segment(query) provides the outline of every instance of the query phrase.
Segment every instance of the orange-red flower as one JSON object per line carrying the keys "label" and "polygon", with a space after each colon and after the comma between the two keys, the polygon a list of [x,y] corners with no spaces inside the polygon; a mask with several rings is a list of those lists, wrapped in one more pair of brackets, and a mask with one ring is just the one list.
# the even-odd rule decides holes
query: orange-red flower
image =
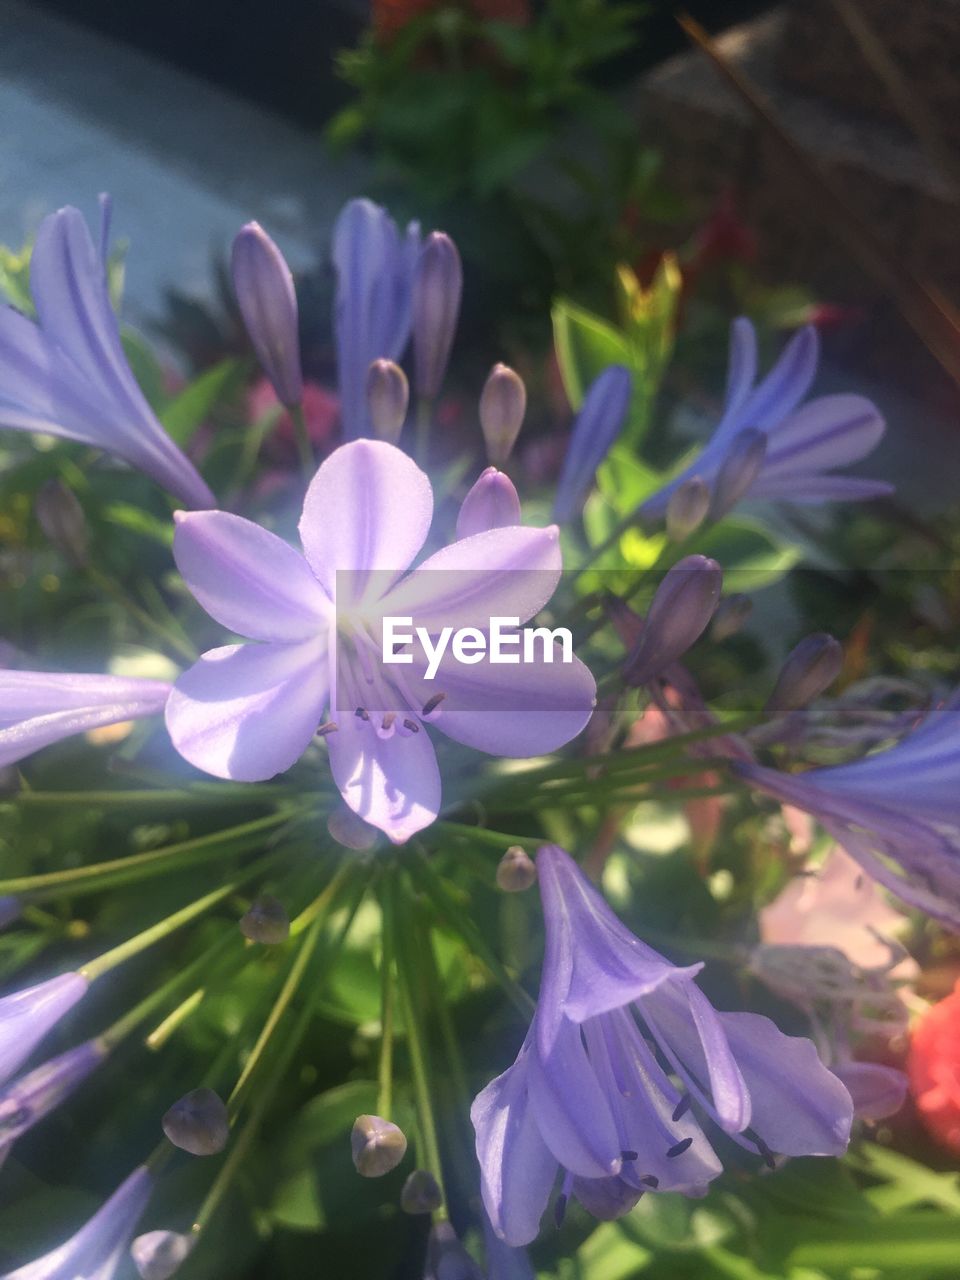
{"label": "orange-red flower", "polygon": [[913,1031],[907,1064],[911,1090],[920,1116],[926,1128],[938,1142],[956,1152],[960,1152],[960,981],[952,994],[931,1007],[921,1018]]}

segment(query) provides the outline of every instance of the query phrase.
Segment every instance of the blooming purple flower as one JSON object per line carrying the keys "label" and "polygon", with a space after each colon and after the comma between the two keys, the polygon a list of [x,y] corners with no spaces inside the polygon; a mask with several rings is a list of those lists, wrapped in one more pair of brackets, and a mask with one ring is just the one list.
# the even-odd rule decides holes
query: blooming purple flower
{"label": "blooming purple flower", "polygon": [[121,1185],[89,1221],[62,1245],[48,1253],[5,1274],[0,1280],[112,1280],[127,1252],[132,1235],[150,1197],[153,1187],[153,1178],[146,1166],[139,1166]]}
{"label": "blooming purple flower", "polygon": [[9,1080],[20,1068],[47,1034],[73,1007],[86,993],[89,985],[87,979],[72,971],[0,998],[0,1085]]}
{"label": "blooming purple flower", "polygon": [[480,1092],[472,1107],[485,1207],[497,1234],[511,1246],[525,1245],[535,1237],[560,1165],[565,1172],[561,1196],[575,1195],[588,1210],[602,1217],[620,1217],[649,1189],[699,1194],[722,1168],[706,1134],[712,1127],[769,1163],[779,1155],[837,1155],[847,1148],[853,1108],[845,1087],[824,1067],[810,1041],[784,1035],[769,1019],[754,1013],[717,1013],[693,981],[702,965],[677,968],[630,933],[563,849],[546,845],[537,858],[546,930],[546,946],[537,1011],[515,1064]]}
{"label": "blooming purple flower", "polygon": [[903,900],[955,929],[960,927],[960,699],[956,694],[947,705],[930,713],[922,723],[895,746],[848,764],[788,775],[747,762],[738,763],[737,770],[755,788],[813,815],[870,876]]}
{"label": "blooming purple flower", "polygon": [[0,670],[0,767],[9,765],[56,741],[94,728],[161,713],[172,686],[163,681],[88,674],[9,670]]}
{"label": "blooming purple flower", "polygon": [[67,1099],[106,1058],[108,1052],[102,1043],[92,1039],[49,1060],[15,1081],[0,1092],[0,1150],[4,1150]]}
{"label": "blooming purple flower", "polygon": [[298,309],[293,278],[285,259],[274,242],[255,221],[242,228],[233,241],[231,265],[235,294],[245,325],[261,366],[272,384],[281,403],[289,407],[298,406],[304,393],[299,346]]}
{"label": "blooming purple flower", "polygon": [[553,518],[561,524],[573,518],[592,483],[598,468],[605,458],[623,427],[629,407],[632,381],[630,373],[624,366],[612,365],[599,374],[588,390],[574,424],[555,495]]}
{"label": "blooming purple flower", "polygon": [[36,324],[11,307],[0,308],[0,427],[53,435],[93,446],[128,462],[193,507],[210,507],[214,496],[186,457],[166,434],[137,385],[123,351],[107,285],[105,247],[109,207],[104,201],[101,246],[96,248],[80,211],[69,206],[45,218],[38,231],[31,261],[31,286],[38,317]]}
{"label": "blooming purple flower", "polygon": [[409,339],[412,320],[413,282],[420,250],[420,225],[412,221],[402,235],[385,210],[366,199],[354,199],[343,208],[334,227],[332,253],[337,279],[334,317],[337,347],[338,375],[344,436],[349,439],[370,433],[366,388],[369,367],[375,359],[399,360]]}
{"label": "blooming purple flower", "polygon": [[264,780],[288,768],[301,756],[322,724],[334,779],[350,809],[400,843],[435,819],[441,800],[436,754],[424,725],[432,723],[454,740],[494,755],[527,756],[552,751],[581,732],[592,710],[596,685],[580,661],[464,666],[449,648],[431,681],[414,654],[412,665],[381,665],[384,617],[409,618],[431,636],[446,627],[489,629],[492,617],[531,618],[542,608],[556,587],[561,567],[557,528],[504,527],[465,538],[437,552],[406,577],[401,576],[423,546],[432,520],[433,498],[429,478],[400,449],[381,441],[362,440],[340,447],[322,464],[307,492],[299,528],[304,554],[240,516],[215,511],[180,515],[173,555],[188,586],[208,613],[232,631],[261,643],[229,645],[209,651],[177,681],[167,704],[166,720],[174,745],[187,760],[216,776],[249,781]]}
{"label": "blooming purple flower", "polygon": [[[714,434],[694,462],[638,508],[642,517],[662,519],[675,490],[695,476],[708,483],[714,498],[716,519],[743,497],[777,499],[800,503],[818,503],[834,500],[864,500],[889,494],[893,487],[883,482],[833,474],[840,468],[859,461],[872,451],[882,436],[886,425],[873,402],[851,393],[820,397],[801,405],[815,377],[819,355],[817,331],[810,325],[800,330],[788,343],[771,371],[756,386],[757,348],[755,329],[743,316],[733,322],[726,396],[723,414]],[[766,438],[763,450],[757,432]]]}

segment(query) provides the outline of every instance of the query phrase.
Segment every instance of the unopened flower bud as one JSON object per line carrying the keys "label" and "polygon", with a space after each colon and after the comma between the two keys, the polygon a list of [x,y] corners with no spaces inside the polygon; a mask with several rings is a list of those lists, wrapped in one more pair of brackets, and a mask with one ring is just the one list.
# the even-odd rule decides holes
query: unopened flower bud
{"label": "unopened flower bud", "polygon": [[208,1156],[216,1154],[224,1149],[229,1139],[229,1119],[226,1107],[218,1095],[209,1088],[201,1087],[187,1094],[179,1100],[167,1111],[162,1120],[162,1127],[169,1141],[178,1148],[196,1156]]}
{"label": "unopened flower bud", "polygon": [[526,409],[527,398],[525,385],[521,377],[513,369],[499,362],[491,371],[482,390],[479,405],[479,416],[489,461],[495,466],[500,466],[509,458],[521,428]]}
{"label": "unopened flower bud", "polygon": [[665,520],[667,533],[672,541],[681,542],[690,536],[704,522],[710,507],[711,497],[708,485],[701,477],[692,477],[679,486],[671,496],[667,507]]}
{"label": "unopened flower bud", "polygon": [[288,407],[295,407],[302,399],[303,385],[299,343],[299,324],[297,300],[292,275],[282,254],[274,242],[255,221],[242,228],[233,241],[231,265],[235,295],[248,334],[261,366],[273,385],[279,400]]}
{"label": "unopened flower bud", "polygon": [[484,1272],[463,1246],[450,1222],[438,1222],[431,1228],[428,1238],[425,1280],[484,1280]]}
{"label": "unopened flower bud", "polygon": [[720,468],[714,483],[710,513],[712,519],[717,520],[732,510],[747,493],[759,475],[766,457],[767,439],[765,433],[754,428],[748,428],[738,432]]}
{"label": "unopened flower bud", "polygon": [[403,1160],[407,1147],[407,1140],[401,1129],[394,1123],[374,1115],[361,1115],[355,1121],[351,1134],[351,1147],[353,1162],[358,1172],[365,1177],[380,1177],[394,1170]]}
{"label": "unopened flower bud", "polygon": [[367,399],[371,424],[377,437],[390,443],[397,444],[406,418],[409,401],[409,384],[403,369],[393,361],[381,358],[373,361],[369,368],[367,379]]}
{"label": "unopened flower bud", "polygon": [[22,905],[20,899],[14,896],[9,895],[0,897],[0,931],[18,919],[21,913]]}
{"label": "unopened flower bud", "polygon": [[240,920],[240,928],[243,935],[251,941],[269,945],[276,945],[284,942],[289,938],[290,922],[287,910],[279,900],[269,895],[263,894],[258,897]]}
{"label": "unopened flower bud", "polygon": [[58,477],[45,482],[38,491],[35,501],[35,512],[43,533],[56,550],[77,567],[83,567],[88,562],[89,530],[81,504],[72,490]]}
{"label": "unopened flower bud", "polygon": [[808,635],[790,652],[782,667],[773,691],[765,707],[765,714],[775,715],[802,708],[826,690],[839,675],[843,662],[843,650],[839,642],[829,634],[821,632]]}
{"label": "unopened flower bud", "polygon": [[741,593],[736,593],[722,599],[711,624],[711,638],[718,642],[726,639],[740,631],[752,612],[753,602],[749,597]]}
{"label": "unopened flower bud", "polygon": [[379,839],[379,831],[357,815],[346,804],[341,804],[332,810],[327,819],[327,830],[332,839],[347,848],[357,851],[365,851],[374,847]]}
{"label": "unopened flower bud", "polygon": [[402,1189],[400,1199],[401,1210],[412,1215],[423,1215],[432,1213],[443,1205],[443,1193],[434,1175],[425,1169],[415,1169],[407,1178]]}
{"label": "unopened flower bud", "polygon": [[573,428],[556,491],[552,518],[561,525],[575,517],[594,479],[598,468],[606,457],[626,422],[631,400],[632,378],[628,369],[619,365],[611,365],[602,371],[588,388]]}
{"label": "unopened flower bud", "polygon": [[156,1230],[139,1236],[132,1242],[131,1253],[133,1261],[142,1280],[167,1280],[174,1275],[189,1255],[194,1245],[196,1237],[166,1230]]}
{"label": "unopened flower bud", "polygon": [[647,683],[680,657],[693,645],[707,627],[717,607],[722,587],[722,570],[715,560],[699,555],[683,558],[667,572],[654,595],[638,640],[626,662],[624,672],[627,683],[636,686]]}
{"label": "unopened flower bud", "polygon": [[536,865],[522,847],[516,845],[508,848],[498,864],[496,872],[496,884],[503,892],[521,892],[531,887],[537,879]]}
{"label": "unopened flower bud", "polygon": [[502,472],[492,466],[485,469],[465,497],[457,518],[456,533],[458,539],[494,529],[519,525],[521,521],[521,509],[519,495],[511,480]]}
{"label": "unopened flower bud", "polygon": [[443,232],[433,232],[427,237],[419,257],[413,290],[413,336],[416,390],[420,397],[432,401],[438,394],[446,371],[459,313],[462,289],[462,268],[459,254],[453,240]]}

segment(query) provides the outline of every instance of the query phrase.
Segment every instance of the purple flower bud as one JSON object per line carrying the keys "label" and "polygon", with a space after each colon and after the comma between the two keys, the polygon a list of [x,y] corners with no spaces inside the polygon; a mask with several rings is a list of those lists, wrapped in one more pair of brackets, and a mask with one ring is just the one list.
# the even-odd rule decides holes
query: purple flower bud
{"label": "purple flower bud", "polygon": [[332,839],[347,848],[357,851],[364,851],[374,848],[379,837],[376,829],[343,804],[332,810],[327,819],[327,830]]}
{"label": "purple flower bud", "polygon": [[753,602],[749,597],[741,593],[736,593],[722,599],[712,621],[711,638],[718,642],[728,638],[740,631],[752,612]]}
{"label": "purple flower bud", "polygon": [[526,408],[527,397],[525,385],[522,379],[514,370],[502,363],[497,363],[489,374],[480,397],[479,416],[489,461],[496,466],[502,465],[509,458],[521,428]]}
{"label": "purple flower bud", "polygon": [[722,586],[722,571],[717,561],[698,555],[683,558],[667,572],[657,589],[649,608],[641,634],[626,662],[624,672],[627,683],[636,686],[647,683],[680,657],[693,645],[707,627],[716,609]]}
{"label": "purple flower bud", "polygon": [[838,678],[843,662],[843,649],[839,642],[829,634],[821,632],[808,635],[790,652],[782,667],[773,691],[765,707],[765,714],[776,715],[804,707],[828,688]]}
{"label": "purple flower bud", "polygon": [[415,1169],[407,1178],[402,1189],[400,1199],[401,1210],[412,1215],[430,1214],[443,1205],[443,1193],[434,1175],[425,1169]]}
{"label": "purple flower bud", "polygon": [[58,477],[44,483],[38,491],[35,502],[35,511],[39,525],[50,543],[75,567],[82,567],[87,563],[89,544],[89,531],[83,510],[74,492]]}
{"label": "purple flower bud", "polygon": [[521,523],[520,498],[510,478],[492,466],[484,470],[466,496],[458,514],[456,533],[459,539],[494,529],[515,526]]}
{"label": "purple flower bud", "polygon": [[416,389],[419,396],[432,401],[438,394],[446,371],[459,313],[462,289],[462,268],[459,254],[452,239],[443,232],[432,232],[426,239],[418,261],[413,293],[413,333]]}
{"label": "purple flower bud", "polygon": [[268,945],[277,945],[287,941],[290,931],[290,919],[285,906],[276,898],[263,893],[256,899],[240,921],[240,929],[244,936],[251,941]]}
{"label": "purple flower bud", "polygon": [[407,1140],[401,1129],[394,1123],[374,1115],[361,1115],[356,1119],[351,1134],[351,1149],[353,1162],[358,1172],[365,1177],[380,1177],[394,1170],[403,1160],[407,1147]]}
{"label": "purple flower bud", "polygon": [[106,1049],[96,1041],[89,1041],[44,1063],[9,1085],[0,1095],[0,1147],[8,1146],[54,1110],[104,1061],[107,1055]]}
{"label": "purple flower bud", "polygon": [[676,542],[682,542],[694,532],[703,522],[710,508],[711,498],[709,487],[701,477],[692,477],[677,488],[670,498],[666,512],[666,529],[669,537]]}
{"label": "purple flower bud", "polygon": [[12,896],[2,896],[0,899],[0,930],[2,930],[19,918],[22,908],[22,904],[19,898]]}
{"label": "purple flower bud", "polygon": [[142,1280],[167,1280],[174,1275],[192,1251],[196,1237],[166,1230],[157,1230],[139,1236],[131,1243],[131,1256]]}
{"label": "purple flower bud", "polygon": [[748,427],[737,434],[719,470],[714,484],[710,513],[712,520],[718,520],[734,508],[747,493],[757,478],[763,466],[767,449],[767,438],[764,432]]}
{"label": "purple flower bud", "polygon": [[173,1104],[163,1117],[162,1127],[169,1141],[178,1148],[196,1156],[208,1156],[217,1154],[225,1148],[229,1139],[229,1118],[225,1104],[213,1090],[203,1087],[190,1092]]}
{"label": "purple flower bud", "polygon": [[48,980],[0,999],[0,1084],[9,1080],[29,1057],[45,1036],[86,993],[89,986],[87,979],[74,971]]}
{"label": "purple flower bud", "polygon": [[273,385],[279,400],[289,408],[301,402],[303,388],[299,343],[298,307],[292,275],[278,247],[255,221],[242,228],[234,239],[231,264],[235,294],[249,336],[261,365]]}
{"label": "purple flower bud", "polygon": [[409,400],[409,384],[404,371],[393,361],[380,358],[370,364],[367,380],[367,398],[369,415],[374,432],[377,437],[394,444],[398,441],[406,418]]}
{"label": "purple flower bud", "polygon": [[632,382],[630,373],[625,367],[614,365],[604,370],[591,384],[574,424],[555,498],[553,517],[556,522],[563,523],[573,518],[592,483],[597,471],[623,427],[629,406]]}
{"label": "purple flower bud", "polygon": [[511,846],[504,854],[498,865],[496,873],[496,884],[503,892],[520,892],[529,888],[536,882],[537,876],[535,863],[521,846]]}

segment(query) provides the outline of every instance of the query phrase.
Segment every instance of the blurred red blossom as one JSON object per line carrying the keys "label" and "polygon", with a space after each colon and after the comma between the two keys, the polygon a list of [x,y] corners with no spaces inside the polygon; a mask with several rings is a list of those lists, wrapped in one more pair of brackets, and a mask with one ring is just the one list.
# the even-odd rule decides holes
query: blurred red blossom
{"label": "blurred red blossom", "polygon": [[951,994],[931,1007],[923,1014],[913,1029],[907,1063],[910,1086],[920,1118],[929,1132],[939,1143],[960,1154],[960,981]]}
{"label": "blurred red blossom", "polygon": [[432,11],[443,9],[458,9],[482,21],[496,21],[525,26],[530,20],[531,10],[529,0],[374,0],[371,7],[373,30],[380,40],[387,41],[393,38],[411,21]]}
{"label": "blurred red blossom", "polygon": [[[314,382],[308,381],[304,385],[302,404],[304,416],[311,441],[317,446],[325,450],[333,443],[339,421],[339,399],[334,393]],[[251,422],[257,422],[271,410],[280,407],[272,383],[265,377],[261,377],[249,390],[247,396],[247,410]],[[293,423],[289,413],[283,409],[271,438],[282,447],[284,453],[292,453],[295,449],[295,435]]]}

